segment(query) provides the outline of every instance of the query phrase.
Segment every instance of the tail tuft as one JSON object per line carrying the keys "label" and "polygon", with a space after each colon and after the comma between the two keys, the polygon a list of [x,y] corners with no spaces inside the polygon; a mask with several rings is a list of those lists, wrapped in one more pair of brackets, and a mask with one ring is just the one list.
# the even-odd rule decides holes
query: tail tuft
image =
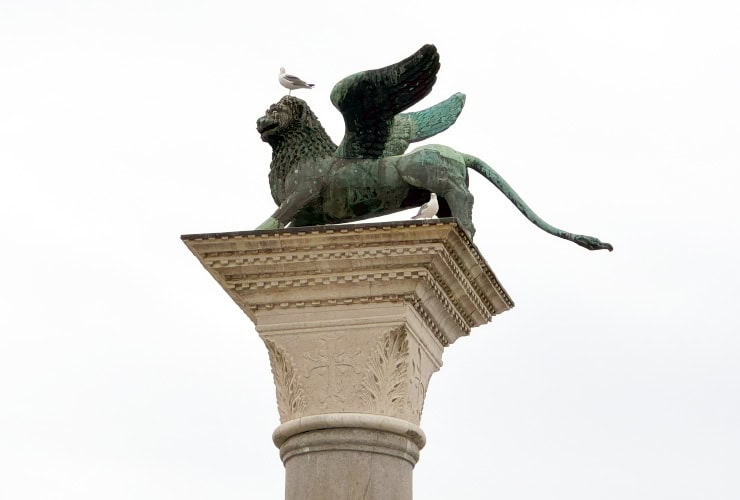
{"label": "tail tuft", "polygon": [[582,235],[575,235],[572,241],[581,246],[590,250],[608,250],[609,252],[613,251],[613,246],[609,243],[605,242],[601,242],[598,238]]}

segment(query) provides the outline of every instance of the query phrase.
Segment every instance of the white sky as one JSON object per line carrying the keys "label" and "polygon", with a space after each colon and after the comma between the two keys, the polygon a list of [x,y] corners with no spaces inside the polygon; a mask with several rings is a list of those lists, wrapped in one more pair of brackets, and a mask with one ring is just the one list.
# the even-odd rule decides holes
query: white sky
{"label": "white sky", "polygon": [[285,93],[276,80],[280,65],[317,85],[302,93],[337,143],[344,125],[327,98],[335,82],[351,73],[396,62],[427,42],[437,44],[443,62],[436,87],[419,109],[459,91],[467,94],[467,107],[455,126],[434,140],[483,158],[497,169],[546,221],[570,231],[594,235],[615,245],[615,252],[590,252],[539,231],[477,174],[472,174],[478,246],[518,306],[448,348],[443,369],[432,378],[421,423],[429,438],[413,477],[416,499],[594,500],[734,500],[740,497],[740,322],[737,314],[740,187],[740,3],[667,1],[370,2],[84,1],[0,1],[0,245],[3,267],[0,283],[0,499],[112,500],[279,499],[283,493],[283,468],[270,436],[279,423],[267,354],[252,325],[179,240],[180,234],[253,229],[274,210],[267,182],[270,151],[255,131],[255,120]]}

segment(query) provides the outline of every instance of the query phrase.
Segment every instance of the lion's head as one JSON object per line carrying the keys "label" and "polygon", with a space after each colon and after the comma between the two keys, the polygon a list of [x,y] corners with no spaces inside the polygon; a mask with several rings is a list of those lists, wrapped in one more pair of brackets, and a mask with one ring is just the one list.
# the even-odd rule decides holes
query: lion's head
{"label": "lion's head", "polygon": [[265,115],[257,120],[257,130],[264,141],[275,147],[288,137],[297,134],[303,136],[307,132],[312,135],[325,136],[321,138],[321,142],[329,138],[319,121],[306,102],[298,98],[290,96],[285,96],[278,102],[270,106]]}

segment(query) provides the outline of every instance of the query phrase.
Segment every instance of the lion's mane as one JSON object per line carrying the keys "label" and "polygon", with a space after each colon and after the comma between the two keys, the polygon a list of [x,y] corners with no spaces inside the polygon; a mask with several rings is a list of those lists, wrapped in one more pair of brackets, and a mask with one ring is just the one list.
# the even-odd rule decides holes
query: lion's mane
{"label": "lion's mane", "polygon": [[271,106],[265,117],[270,117],[271,112],[276,112],[278,125],[264,140],[270,144],[273,150],[269,176],[269,181],[272,195],[275,202],[279,205],[284,201],[286,194],[284,183],[286,177],[300,162],[321,159],[333,155],[337,147],[328,135],[316,116],[305,101],[291,96],[285,96],[277,103]]}

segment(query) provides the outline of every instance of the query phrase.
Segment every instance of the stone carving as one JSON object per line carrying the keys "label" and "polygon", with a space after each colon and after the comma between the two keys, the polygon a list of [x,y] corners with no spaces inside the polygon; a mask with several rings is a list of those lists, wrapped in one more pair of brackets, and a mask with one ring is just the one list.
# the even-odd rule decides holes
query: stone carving
{"label": "stone carving", "polygon": [[409,392],[408,405],[410,414],[415,417],[416,421],[420,421],[423,409],[429,379],[431,372],[425,377],[422,368],[422,357],[421,348],[417,346],[416,352],[411,364],[411,376],[410,378],[411,388]]}
{"label": "stone carving", "polygon": [[267,348],[276,389],[277,404],[281,422],[285,422],[294,418],[301,416],[307,407],[307,403],[303,389],[300,384],[294,367],[287,352],[268,339],[262,338]]}
{"label": "stone carving", "polygon": [[432,89],[439,67],[439,55],[434,45],[425,45],[410,57],[386,67],[353,74],[338,82],[330,94],[332,102],[345,118],[345,136],[339,147],[333,142],[305,101],[288,95],[268,109],[265,115],[257,121],[257,131],[273,150],[269,180],[273,199],[280,207],[257,229],[274,229],[286,226],[305,226],[353,221],[387,214],[419,205],[428,200],[432,191],[439,196],[439,217],[455,217],[470,237],[475,233],[472,217],[473,196],[468,189],[468,168],[478,172],[493,184],[532,222],[544,231],[592,250],[605,249],[612,250],[612,246],[594,237],[570,233],[552,226],[536,215],[503,178],[482,160],[441,145],[429,145],[404,154],[410,144],[433,136],[454,124],[465,103],[465,96],[459,93],[425,110],[409,113],[401,113],[423,99]]}
{"label": "stone carving", "polygon": [[381,337],[368,359],[365,375],[360,391],[360,398],[366,411],[375,414],[384,414],[398,416],[404,413],[408,406],[408,381],[407,377],[409,349],[405,327],[401,326],[390,331]]}
{"label": "stone carving", "polygon": [[324,344],[324,348],[315,353],[307,353],[303,356],[313,364],[305,376],[307,379],[319,373],[325,381],[320,399],[321,406],[325,409],[334,403],[343,404],[345,399],[342,393],[342,382],[350,371],[356,374],[361,373],[353,366],[353,361],[362,354],[359,350],[351,354],[337,345],[341,340],[334,337],[323,337],[319,340]]}

